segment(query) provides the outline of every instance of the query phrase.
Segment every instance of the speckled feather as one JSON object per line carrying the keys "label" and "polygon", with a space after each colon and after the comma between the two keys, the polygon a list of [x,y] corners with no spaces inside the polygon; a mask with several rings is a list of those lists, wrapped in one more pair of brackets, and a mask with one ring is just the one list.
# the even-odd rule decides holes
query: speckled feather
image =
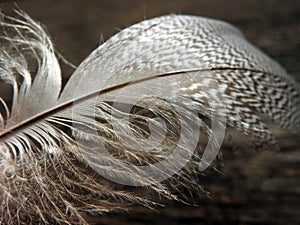
{"label": "speckled feather", "polygon": [[[168,15],[141,22],[121,31],[91,53],[79,66],[61,92],[61,72],[50,40],[40,25],[25,14],[19,13],[20,19],[8,18],[0,23],[2,45],[0,51],[0,81],[10,84],[13,89],[13,102],[11,110],[0,97],[0,106],[4,109],[0,113],[0,142],[1,220],[5,223],[18,222],[22,224],[57,223],[87,224],[86,216],[90,214],[100,214],[108,211],[126,209],[131,203],[142,204],[152,208],[155,204],[150,197],[116,188],[106,176],[119,181],[137,184],[172,199],[189,198],[179,191],[183,187],[190,191],[203,192],[197,177],[204,147],[199,142],[197,127],[201,127],[208,138],[214,138],[215,132],[202,117],[214,120],[213,114],[217,111],[227,126],[238,130],[272,149],[275,139],[261,118],[261,114],[270,118],[284,128],[296,133],[300,131],[300,95],[295,83],[281,66],[248,42],[238,29],[225,22],[201,17],[184,15]],[[190,155],[190,145],[195,141],[194,157],[181,168],[177,168],[181,160],[169,153],[177,144],[181,150],[179,156]],[[131,164],[146,165],[154,172],[175,175],[157,183],[157,177],[145,176],[140,166],[130,167]],[[134,102],[134,111],[126,112],[112,103],[117,100],[126,105]],[[167,158],[170,168],[161,168],[154,163]],[[167,128],[156,122],[154,116],[163,118]],[[158,133],[157,140],[147,139],[151,132]],[[128,128],[124,117],[131,117],[132,125]],[[114,157],[110,157],[104,152],[105,146]],[[35,74],[31,69],[37,65],[38,69]],[[201,116],[194,117],[193,109]],[[127,128],[131,132],[119,133]]]}

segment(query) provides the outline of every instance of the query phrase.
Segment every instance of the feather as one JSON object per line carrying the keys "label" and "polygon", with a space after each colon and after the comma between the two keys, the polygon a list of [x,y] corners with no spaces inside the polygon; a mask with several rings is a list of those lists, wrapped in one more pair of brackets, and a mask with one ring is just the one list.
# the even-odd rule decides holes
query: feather
{"label": "feather", "polygon": [[266,144],[268,148],[276,148],[276,142],[260,115],[267,116],[283,127],[297,133],[300,127],[300,104],[299,90],[283,68],[247,41],[238,29],[222,21],[187,15],[168,15],[144,21],[121,31],[100,46],[80,64],[63,88],[61,80],[61,71],[51,40],[40,25],[23,12],[18,12],[19,19],[2,15],[5,19],[1,22],[0,81],[11,86],[13,95],[11,107],[0,97],[0,144],[1,218],[3,223],[37,223],[42,220],[45,224],[58,223],[87,224],[85,216],[89,214],[99,214],[114,210],[125,209],[134,202],[151,207],[157,204],[146,196],[134,192],[124,191],[113,184],[145,187],[167,198],[178,200],[181,187],[203,191],[196,177],[213,163],[218,155],[227,129],[231,127],[256,139],[259,145]]}

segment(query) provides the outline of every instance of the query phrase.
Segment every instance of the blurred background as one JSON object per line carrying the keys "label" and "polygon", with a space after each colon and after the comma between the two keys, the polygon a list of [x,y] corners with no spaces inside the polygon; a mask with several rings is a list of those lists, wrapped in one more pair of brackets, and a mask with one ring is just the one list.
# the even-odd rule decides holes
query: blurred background
{"label": "blurred background", "polygon": [[[215,18],[227,21],[238,27],[252,43],[260,48],[285,67],[290,74],[300,83],[300,0],[294,0],[238,0],[119,0],[22,0],[16,1],[17,5],[34,19],[42,23],[50,34],[57,50],[70,62],[77,65],[94,49],[101,43],[120,30],[134,23],[160,15],[174,13],[190,14]],[[137,206],[131,211],[127,213],[113,213],[97,218],[90,219],[97,224],[160,224],[165,223],[177,225],[196,224],[300,224],[300,144],[299,135],[294,135],[278,132],[278,139],[282,149],[281,153],[269,152],[254,152],[246,145],[234,148],[225,148],[223,153],[225,168],[223,174],[213,174],[209,176],[203,176],[203,187],[211,193],[210,198],[199,197],[197,206],[190,206],[179,203],[170,202],[154,211]],[[10,14],[15,5],[10,1],[0,1],[2,12]],[[64,80],[72,73],[72,68],[63,65]]]}

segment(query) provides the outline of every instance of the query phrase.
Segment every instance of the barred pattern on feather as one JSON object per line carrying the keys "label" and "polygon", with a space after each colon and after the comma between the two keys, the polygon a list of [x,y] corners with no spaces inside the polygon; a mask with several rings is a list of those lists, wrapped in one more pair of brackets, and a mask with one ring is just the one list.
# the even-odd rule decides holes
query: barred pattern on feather
{"label": "barred pattern on feather", "polygon": [[[157,204],[146,196],[141,196],[133,191],[122,191],[114,183],[144,187],[170,199],[189,199],[179,193],[181,186],[202,194],[201,181],[197,181],[197,174],[210,165],[218,153],[227,125],[257,140],[259,147],[264,143],[269,148],[276,148],[275,140],[259,114],[265,115],[286,129],[296,132],[300,131],[300,97],[299,90],[283,68],[244,39],[242,33],[234,27],[222,21],[187,15],[168,15],[144,21],[121,31],[99,47],[83,61],[62,90],[60,68],[51,41],[40,25],[24,13],[18,12],[19,19],[2,15],[0,39],[0,81],[11,86],[13,95],[11,107],[0,96],[0,180],[1,222],[7,224],[18,223],[22,224],[55,223],[87,224],[86,216],[90,214],[100,214],[108,211],[125,209],[135,202],[152,208]],[[205,142],[199,137],[205,133]]]}

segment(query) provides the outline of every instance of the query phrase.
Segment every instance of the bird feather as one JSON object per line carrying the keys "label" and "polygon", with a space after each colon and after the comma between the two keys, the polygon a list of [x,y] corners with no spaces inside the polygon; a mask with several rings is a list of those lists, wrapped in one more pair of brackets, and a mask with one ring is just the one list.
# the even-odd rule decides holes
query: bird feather
{"label": "bird feather", "polygon": [[[155,203],[146,196],[134,192],[124,191],[113,184],[141,186],[154,191],[167,198],[178,199],[175,192],[182,186],[203,192],[196,176],[211,164],[219,152],[226,130],[231,127],[256,139],[261,144],[267,143],[269,149],[276,146],[273,136],[261,118],[261,114],[268,117],[283,127],[297,133],[300,127],[300,101],[299,92],[293,80],[281,66],[247,41],[239,30],[226,22],[197,16],[183,15],[169,15],[143,21],[121,31],[97,48],[80,64],[63,87],[60,66],[50,39],[40,24],[36,22],[23,12],[17,11],[18,19],[2,15],[1,27],[0,72],[0,81],[12,87],[12,105],[0,97],[0,182],[1,220],[5,223],[36,223],[40,221],[50,224],[54,222],[61,223],[86,224],[86,215],[128,208],[133,202],[152,207]],[[206,139],[200,138],[203,133]]]}

